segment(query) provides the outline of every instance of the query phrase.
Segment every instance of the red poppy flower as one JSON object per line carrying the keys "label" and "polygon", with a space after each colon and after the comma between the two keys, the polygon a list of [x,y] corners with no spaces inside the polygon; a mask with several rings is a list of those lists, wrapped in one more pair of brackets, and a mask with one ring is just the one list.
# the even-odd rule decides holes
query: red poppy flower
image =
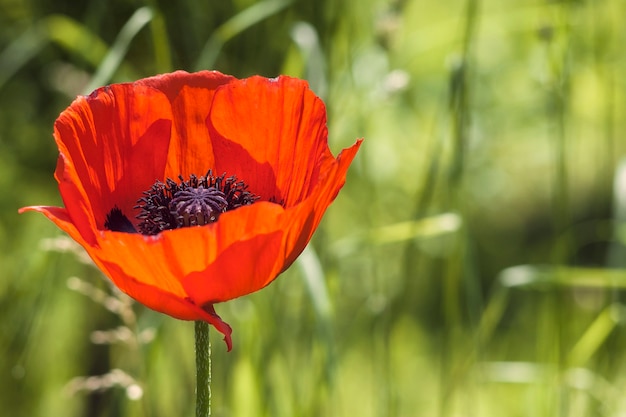
{"label": "red poppy flower", "polygon": [[60,153],[55,175],[65,207],[32,206],[21,209],[41,212],[84,247],[98,267],[123,291],[146,306],[179,319],[208,321],[224,335],[229,351],[231,347],[230,327],[217,316],[212,305],[251,293],[268,285],[295,260],[309,242],[325,211],[345,182],[346,172],[359,147],[360,140],[334,158],[328,147],[325,106],[304,81],[282,76],[272,80],[257,76],[241,80],[216,72],[187,73],[180,71],[125,84],[110,85],[78,98],[56,120],[53,133]]}

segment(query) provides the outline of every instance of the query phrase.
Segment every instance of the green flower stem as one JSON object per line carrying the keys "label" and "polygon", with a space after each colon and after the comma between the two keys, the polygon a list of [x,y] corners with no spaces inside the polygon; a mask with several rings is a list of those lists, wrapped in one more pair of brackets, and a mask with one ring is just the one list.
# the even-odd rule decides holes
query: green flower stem
{"label": "green flower stem", "polygon": [[211,349],[209,337],[209,324],[202,321],[195,321],[195,339],[196,361],[196,417],[207,417],[211,415]]}

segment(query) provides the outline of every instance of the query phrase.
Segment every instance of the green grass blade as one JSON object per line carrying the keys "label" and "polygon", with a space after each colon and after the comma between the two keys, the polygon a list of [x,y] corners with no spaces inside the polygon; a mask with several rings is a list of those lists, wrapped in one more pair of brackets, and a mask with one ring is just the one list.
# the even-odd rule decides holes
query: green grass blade
{"label": "green grass blade", "polygon": [[40,24],[45,28],[46,35],[50,41],[58,45],[67,51],[90,64],[96,69],[108,50],[108,46],[104,41],[85,26],[66,16],[60,15],[52,15],[42,20]]}
{"label": "green grass blade", "polygon": [[48,43],[54,43],[78,58],[97,68],[109,48],[104,41],[82,24],[66,16],[60,15],[50,15],[40,20],[29,30],[24,33],[10,44],[0,55],[0,88],[27,62],[39,53]]}
{"label": "green grass blade", "polygon": [[322,265],[320,260],[312,246],[308,245],[299,257],[296,262],[303,276],[306,287],[313,304],[318,323],[317,328],[319,333],[319,337],[326,351],[325,372],[326,383],[331,385],[334,378],[334,370],[336,362],[333,333],[333,312]]}
{"label": "green grass blade", "polygon": [[[100,70],[102,73],[99,80],[105,78],[109,79],[114,71],[119,68],[121,73],[126,74],[129,78],[134,78],[134,72],[129,66],[120,66],[119,62],[113,61],[113,57],[106,63],[107,52],[109,48],[105,42],[84,25],[64,15],[50,15],[40,20],[30,29],[14,40],[0,55],[0,88],[30,60],[40,53],[45,46],[52,43],[60,47],[75,57]],[[136,13],[127,24],[128,28],[126,32],[122,31],[117,39],[124,40],[122,35],[127,36],[132,29],[138,30],[135,26],[146,17],[145,12]],[[109,54],[118,53],[123,45],[119,45],[117,50],[113,49]],[[91,83],[97,87],[101,84]]]}
{"label": "green grass blade", "polygon": [[89,84],[85,89],[85,93],[89,93],[96,88],[109,82],[121,63],[129,48],[131,42],[141,29],[152,20],[153,14],[150,8],[146,7],[142,7],[136,11],[122,28],[110,50],[105,58],[99,66],[96,72],[92,78]]}
{"label": "green grass blade", "polygon": [[212,69],[223,45],[229,40],[250,27],[275,14],[282,10],[291,3],[291,0],[267,0],[255,4],[237,14],[220,26],[207,41],[195,66],[195,70]]}
{"label": "green grass blade", "polygon": [[11,42],[7,48],[0,54],[0,90],[6,82],[27,62],[39,53],[44,46],[48,43],[47,37],[40,26],[36,25]]}
{"label": "green grass blade", "polygon": [[303,275],[306,286],[313,303],[316,313],[321,320],[329,320],[331,313],[331,306],[325,281],[322,267],[319,259],[313,248],[309,245],[305,249],[297,260],[297,263]]}
{"label": "green grass blade", "polygon": [[582,336],[574,346],[568,356],[568,364],[571,366],[584,366],[589,360],[598,350],[606,340],[609,335],[615,328],[619,321],[621,306],[614,304],[605,308],[591,324],[587,329]]}
{"label": "green grass blade", "polygon": [[623,247],[626,246],[626,157],[620,161],[615,173],[613,184],[613,214],[614,218],[613,235],[614,242],[612,242],[608,255],[608,266],[616,268],[619,267],[626,267],[626,260],[623,255]]}
{"label": "green grass blade", "polygon": [[162,13],[156,8],[156,4],[151,4],[155,2],[150,2],[150,5],[153,15],[150,26],[154,51],[154,65],[157,73],[164,73],[172,71],[172,57],[165,19]]}
{"label": "green grass blade", "polygon": [[504,287],[532,288],[551,286],[574,287],[603,288],[626,288],[626,270],[618,269],[589,268],[560,266],[524,265],[520,265],[505,269],[500,273],[499,280]]}
{"label": "green grass blade", "polygon": [[291,37],[298,48],[303,58],[305,66],[305,77],[309,82],[312,89],[323,99],[327,96],[328,83],[326,79],[326,72],[324,55],[319,42],[319,38],[317,32],[313,26],[305,22],[297,22],[292,28],[290,33]]}
{"label": "green grass blade", "polygon": [[462,219],[455,213],[443,213],[437,215],[426,217],[420,219],[400,222],[371,229],[367,233],[355,235],[340,240],[334,243],[332,252],[342,256],[354,253],[366,246],[376,246],[397,243],[419,239],[428,239],[456,232],[462,227]]}

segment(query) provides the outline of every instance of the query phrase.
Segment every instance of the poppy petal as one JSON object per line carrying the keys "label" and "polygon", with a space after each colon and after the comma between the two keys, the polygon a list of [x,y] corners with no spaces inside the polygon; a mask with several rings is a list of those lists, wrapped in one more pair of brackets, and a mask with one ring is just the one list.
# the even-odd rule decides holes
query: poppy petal
{"label": "poppy petal", "polygon": [[[166,231],[154,236],[104,231],[97,245],[102,249],[94,254],[120,288],[140,302],[160,311],[158,299],[152,299],[153,293],[135,292],[128,282],[152,286],[180,298],[189,298],[198,305],[229,300],[255,291],[265,286],[268,274],[275,276],[282,266],[280,249],[282,241],[281,216],[284,211],[279,205],[263,202],[222,214],[218,222],[204,226]],[[240,275],[233,282],[233,271],[246,267],[246,275]],[[168,262],[154,262],[165,258]]]}
{"label": "poppy petal", "polygon": [[326,113],[324,104],[309,88],[305,81],[283,76],[276,79],[270,79],[257,76],[231,82],[216,91],[207,124],[212,138],[217,172],[236,172],[238,177],[246,181],[254,191],[265,198],[273,197],[283,201],[289,206],[306,197],[317,183],[321,160],[332,158],[327,143]]}
{"label": "poppy petal", "polygon": [[198,312],[198,316],[197,320],[204,320],[212,325],[220,332],[224,335],[224,340],[227,346],[227,351],[231,351],[232,347],[232,328],[220,318],[215,311],[213,304],[206,305],[201,308],[192,303],[190,307]]}
{"label": "poppy petal", "polygon": [[154,181],[162,176],[165,168],[171,131],[171,112],[166,97],[160,91],[147,87],[122,84],[98,89],[88,97],[80,97],[56,120],[54,133],[60,153],[60,161],[57,168],[56,175],[65,205],[76,225],[84,236],[90,236],[82,219],[89,219],[91,229],[103,229],[106,215],[116,204],[123,212],[130,212],[138,199],[137,190],[147,190]]}
{"label": "poppy petal", "polygon": [[182,283],[191,298],[199,304],[222,302],[255,292],[264,287],[279,274],[282,267],[284,247],[284,209],[280,205],[267,202],[261,202],[223,214],[213,226],[212,231],[215,235],[217,248],[214,258],[202,268],[185,275]]}
{"label": "poppy petal", "polygon": [[325,177],[320,178],[318,186],[307,199],[296,206],[287,210],[286,216],[284,265],[282,271],[290,266],[305,248],[319,224],[327,208],[336,197],[346,180],[347,170],[361,145],[362,140],[358,140],[354,145],[343,150],[336,159],[329,163],[330,167],[326,168],[327,173]]}
{"label": "poppy petal", "polygon": [[74,224],[68,212],[65,208],[46,206],[29,206],[18,209],[18,213],[21,214],[28,211],[35,211],[43,214],[58,227],[65,232],[78,243],[85,247],[87,244],[83,239],[82,235]]}
{"label": "poppy petal", "polygon": [[[232,330],[228,324],[222,321],[215,311],[212,305],[199,305],[195,303],[188,297],[184,297],[165,290],[157,285],[150,285],[132,278],[122,271],[119,264],[98,259],[97,263],[111,277],[118,288],[142,304],[152,309],[182,320],[204,320],[211,324],[219,331],[223,334],[230,352],[232,345],[231,335]],[[123,281],[114,278],[124,277]]]}
{"label": "poppy petal", "polygon": [[169,178],[177,178],[179,174],[186,178],[191,174],[204,175],[209,168],[214,167],[212,142],[205,124],[216,89],[236,79],[234,77],[222,74],[216,71],[203,71],[191,74],[183,71],[177,71],[173,73],[157,76],[142,80],[136,84],[145,85],[162,91],[170,100],[175,133],[172,138],[168,152],[168,163],[165,174],[162,179]]}

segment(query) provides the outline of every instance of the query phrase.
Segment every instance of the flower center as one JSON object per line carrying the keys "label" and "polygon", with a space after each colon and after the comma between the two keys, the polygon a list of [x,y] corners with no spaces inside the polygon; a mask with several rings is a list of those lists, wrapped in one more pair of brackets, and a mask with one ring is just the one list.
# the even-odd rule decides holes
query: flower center
{"label": "flower center", "polygon": [[[205,176],[197,177],[193,173],[186,182],[181,175],[178,182],[168,178],[165,183],[157,180],[148,191],[143,192],[143,197],[138,200],[135,209],[141,210],[136,217],[139,221],[138,228],[140,233],[146,235],[155,235],[163,231],[185,227],[205,225],[217,221],[220,215],[225,212],[245,205],[249,205],[257,201],[260,197],[248,191],[248,186],[242,181],[238,181],[235,176],[226,177],[226,173],[216,177],[210,169]],[[132,224],[119,208],[115,207],[107,215],[105,226],[108,230],[127,232],[136,232]]]}
{"label": "flower center", "polygon": [[214,188],[205,189],[201,184],[198,188],[190,188],[178,191],[174,194],[169,206],[171,211],[177,218],[179,227],[198,225],[204,225],[216,221],[219,214],[225,211],[228,205],[224,193]]}

